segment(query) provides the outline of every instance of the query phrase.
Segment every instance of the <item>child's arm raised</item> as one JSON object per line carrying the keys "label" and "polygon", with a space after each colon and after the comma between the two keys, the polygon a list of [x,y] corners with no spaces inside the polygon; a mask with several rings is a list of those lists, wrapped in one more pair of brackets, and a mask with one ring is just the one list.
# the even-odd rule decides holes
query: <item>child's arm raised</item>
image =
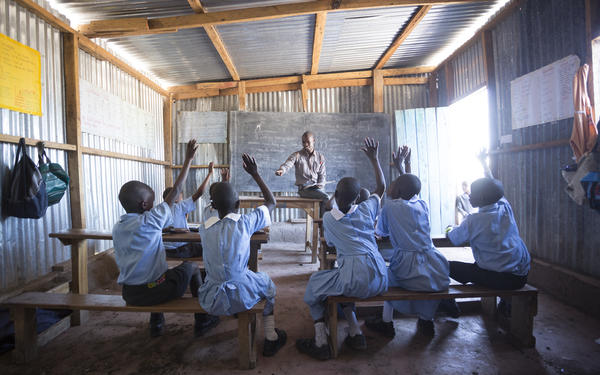
{"label": "child's arm raised", "polygon": [[272,211],[276,204],[275,198],[270,190],[265,183],[260,175],[259,176],[257,165],[255,159],[247,154],[242,154],[243,163],[243,167],[246,172],[251,175],[261,190],[262,193],[265,200],[265,205],[269,211]]}
{"label": "child's arm raised", "polygon": [[207,186],[214,171],[214,163],[210,162],[208,167],[209,171],[207,175],[197,190],[192,196],[192,198],[194,202],[198,200],[203,194],[206,187]]}
{"label": "child's arm raised", "polygon": [[370,138],[365,138],[365,146],[361,148],[365,153],[370,160],[375,172],[376,182],[377,186],[373,194],[377,194],[381,198],[386,189],[385,180],[378,158],[378,152],[379,142],[374,141],[374,139]]}
{"label": "child's arm raised", "polygon": [[188,142],[186,150],[186,155],[184,163],[181,172],[177,178],[171,191],[167,196],[164,201],[171,207],[175,201],[176,197],[180,194],[183,189],[183,185],[186,179],[195,153],[198,146],[195,139],[193,139]]}
{"label": "child's arm raised", "polygon": [[494,177],[491,171],[491,170],[486,162],[487,155],[487,151],[483,148],[478,155],[478,158],[484,170],[484,173],[485,177],[491,178],[493,179]]}
{"label": "child's arm raised", "polygon": [[221,182],[229,182],[230,178],[230,172],[229,168],[222,168],[220,172],[221,178]]}
{"label": "child's arm raised", "polygon": [[400,175],[407,173],[411,173],[411,169],[410,160],[411,150],[408,146],[404,145],[404,146],[399,147],[397,152],[392,154],[393,159],[393,163]]}

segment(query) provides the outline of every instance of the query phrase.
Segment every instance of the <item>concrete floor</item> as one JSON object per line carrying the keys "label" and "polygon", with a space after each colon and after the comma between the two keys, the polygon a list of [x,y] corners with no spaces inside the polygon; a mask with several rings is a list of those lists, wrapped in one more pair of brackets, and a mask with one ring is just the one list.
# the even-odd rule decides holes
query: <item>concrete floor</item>
{"label": "concrete floor", "polygon": [[[431,341],[415,333],[416,318],[404,317],[395,320],[397,336],[392,340],[386,339],[362,327],[367,337],[368,352],[356,352],[344,347],[338,359],[324,362],[315,361],[297,351],[294,345],[296,338],[313,336],[313,327],[307,307],[302,301],[305,285],[311,273],[317,270],[317,265],[307,264],[310,258],[300,245],[292,243],[271,243],[264,246],[260,269],[270,275],[277,286],[276,325],[288,332],[288,343],[274,358],[264,358],[259,354],[256,370],[242,371],[237,369],[236,321],[229,319],[224,321],[204,338],[195,340],[192,331],[193,317],[187,314],[166,314],[167,321],[166,334],[159,339],[150,339],[147,328],[148,314],[103,312],[90,312],[90,321],[83,326],[73,327],[40,349],[40,360],[28,365],[13,365],[8,354],[0,358],[0,374],[191,374],[195,373],[222,374],[240,373],[251,374],[523,374],[600,374],[600,320],[586,315],[557,301],[544,293],[540,293],[538,314],[535,321],[536,348],[520,349],[510,345],[505,334],[494,321],[482,317],[477,311],[465,314],[458,319],[440,317],[435,320],[436,334]],[[455,250],[446,253],[450,259],[470,258],[470,251]],[[92,291],[96,293],[119,293],[119,287],[114,283]],[[259,352],[262,352],[262,327],[259,322]],[[340,322],[340,337],[345,334],[345,322]]]}

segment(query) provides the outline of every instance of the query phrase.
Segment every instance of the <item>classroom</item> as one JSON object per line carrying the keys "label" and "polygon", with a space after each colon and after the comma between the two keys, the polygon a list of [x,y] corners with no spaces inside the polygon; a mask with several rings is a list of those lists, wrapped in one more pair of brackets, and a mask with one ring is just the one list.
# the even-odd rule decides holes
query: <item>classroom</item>
{"label": "classroom", "polygon": [[600,374],[600,0],[0,0],[0,373],[5,374],[463,374]]}

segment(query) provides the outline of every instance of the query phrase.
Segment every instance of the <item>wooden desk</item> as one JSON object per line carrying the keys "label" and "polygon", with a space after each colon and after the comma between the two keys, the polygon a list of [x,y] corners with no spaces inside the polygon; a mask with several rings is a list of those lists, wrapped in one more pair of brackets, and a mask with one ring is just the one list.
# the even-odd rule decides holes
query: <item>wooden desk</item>
{"label": "wooden desk", "polygon": [[[72,281],[70,284],[70,292],[77,294],[88,294],[88,274],[87,269],[88,257],[87,253],[77,251],[79,242],[90,240],[112,240],[112,233],[89,229],[69,229],[64,231],[49,234],[49,238],[58,238],[64,246],[71,245],[71,251],[72,273]],[[262,243],[268,242],[268,234],[261,231],[253,234],[251,238],[250,248],[249,269],[256,272],[258,269],[258,251]],[[187,232],[185,233],[167,233],[163,235],[163,242],[201,242],[200,234],[193,232]],[[73,312],[72,324],[76,325],[84,323],[87,319],[85,313],[83,314],[79,311]]]}
{"label": "wooden desk", "polygon": [[[319,219],[320,215],[320,199],[303,198],[298,196],[278,196],[276,199],[276,208],[296,208],[304,210],[307,216],[306,225],[305,248],[306,249],[310,247],[312,252],[311,263],[316,263],[317,259],[318,237],[318,224],[312,219]],[[240,208],[255,208],[264,204],[264,198],[257,196],[240,196]],[[312,241],[310,236],[311,228],[312,226]]]}

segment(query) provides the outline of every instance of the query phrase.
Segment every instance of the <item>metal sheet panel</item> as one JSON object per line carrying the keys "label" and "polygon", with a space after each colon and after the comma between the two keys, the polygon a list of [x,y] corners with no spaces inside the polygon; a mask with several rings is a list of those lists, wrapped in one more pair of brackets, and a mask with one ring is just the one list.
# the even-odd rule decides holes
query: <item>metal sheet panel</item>
{"label": "metal sheet panel", "polygon": [[[387,63],[385,68],[415,66],[432,64],[431,59],[434,54],[452,45],[465,29],[475,24],[499,3],[503,3],[503,0],[472,2],[461,4],[438,5],[433,7],[408,37],[400,46]],[[449,55],[453,51],[447,51]]]}
{"label": "metal sheet panel", "polygon": [[[120,216],[125,213],[118,200],[118,191],[123,184],[130,180],[139,180],[153,188],[158,202],[164,188],[164,166],[91,155],[84,155],[83,160],[84,167],[86,220],[88,228],[110,231]],[[86,133],[82,134],[83,146],[144,157],[152,157],[160,160],[164,159],[163,110],[163,100],[161,95],[141,83],[136,79],[105,61],[100,60],[80,50],[80,77],[131,104],[153,114],[155,118],[155,145],[153,149],[147,149],[123,140],[117,140]],[[112,241],[88,241],[88,246],[97,252],[112,247]]]}
{"label": "metal sheet panel", "polygon": [[78,0],[52,0],[58,10],[70,15],[79,23],[88,23],[93,20],[112,19],[135,17],[167,17],[185,15],[194,13],[187,0],[149,0],[141,1],[119,0],[98,0],[92,1]]}
{"label": "metal sheet panel", "polygon": [[[600,226],[600,215],[585,206],[577,206],[564,191],[566,185],[560,174],[561,166],[571,162],[572,150],[567,146],[504,154],[498,157],[500,179],[504,182],[506,196],[512,205],[521,234],[532,255],[578,272],[596,277],[600,277],[600,237],[597,230]],[[572,118],[517,130],[511,130],[510,81],[571,54],[575,54],[584,60],[586,55],[585,34],[585,8],[583,0],[566,1],[554,0],[530,0],[493,29],[494,57],[496,76],[499,135],[511,134],[515,145],[533,144],[569,138],[572,127]]]}
{"label": "metal sheet panel", "polygon": [[360,70],[372,68],[394,39],[396,35],[409,19],[415,10],[415,7],[398,7],[396,8],[385,8],[334,12],[328,13],[319,66],[319,73],[339,71]]}
{"label": "metal sheet panel", "polygon": [[279,76],[299,74],[310,72],[315,18],[314,14],[261,21],[257,21],[237,24],[218,25],[217,29],[221,38],[227,49],[241,77],[245,79],[268,76]]}
{"label": "metal sheet panel", "polygon": [[[62,76],[62,60],[60,32],[45,23],[10,0],[0,0],[0,32],[40,52],[41,56],[42,108],[43,116],[39,117],[0,108],[0,130],[2,134],[28,137],[61,143],[65,141],[63,102],[64,91]],[[35,220],[1,216],[0,225],[0,290],[22,284],[50,271],[51,266],[69,258],[69,251],[60,244],[58,240],[49,240],[48,233],[68,227],[70,223],[70,212],[67,195],[58,204],[49,208],[43,218]],[[2,196],[7,170],[14,168],[14,160],[17,144],[0,143],[0,181],[0,196]],[[48,149],[47,153],[52,161],[66,167],[66,152]],[[28,155],[37,162],[37,153],[34,147],[27,147]]]}

